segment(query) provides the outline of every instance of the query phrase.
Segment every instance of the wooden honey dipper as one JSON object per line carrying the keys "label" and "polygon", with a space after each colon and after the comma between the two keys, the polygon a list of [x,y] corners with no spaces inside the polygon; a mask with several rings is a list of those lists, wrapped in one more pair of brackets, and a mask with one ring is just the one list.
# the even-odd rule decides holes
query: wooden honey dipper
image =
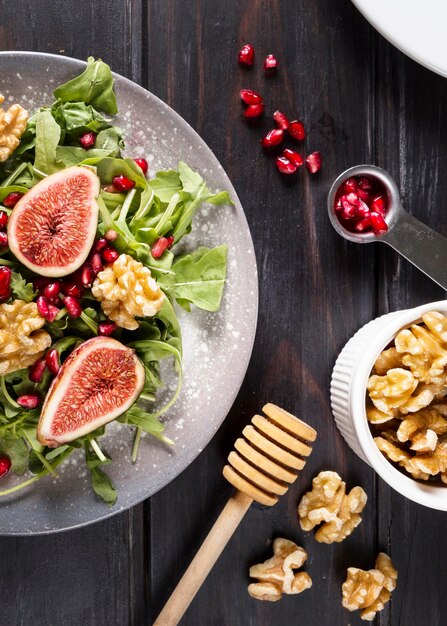
{"label": "wooden honey dipper", "polygon": [[177,625],[253,501],[269,506],[276,504],[278,497],[286,493],[290,484],[296,480],[298,473],[304,466],[312,448],[308,443],[315,441],[317,434],[315,430],[304,422],[274,404],[269,403],[262,408],[265,416],[255,415],[243,431],[244,438],[237,439],[233,450],[228,457],[229,465],[224,465],[223,476],[236,488],[236,492],[232,495],[155,622],[153,626],[173,626]]}

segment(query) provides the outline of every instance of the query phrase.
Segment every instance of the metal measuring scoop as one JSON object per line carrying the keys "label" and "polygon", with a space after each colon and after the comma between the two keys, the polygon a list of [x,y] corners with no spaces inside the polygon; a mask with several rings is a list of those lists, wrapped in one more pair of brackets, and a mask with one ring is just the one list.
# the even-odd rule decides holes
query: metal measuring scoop
{"label": "metal measuring scoop", "polygon": [[[328,196],[328,212],[332,225],[337,232],[347,240],[358,243],[384,242],[390,246],[447,291],[447,239],[415,218],[404,210],[396,183],[389,173],[381,168],[371,165],[358,165],[348,169],[338,176],[331,187]],[[335,211],[335,200],[336,194],[341,185],[349,178],[355,176],[366,176],[380,181],[386,190],[388,208],[385,217],[388,227],[388,231],[381,235],[376,235],[372,232],[362,233],[357,233],[347,230],[340,222]]]}

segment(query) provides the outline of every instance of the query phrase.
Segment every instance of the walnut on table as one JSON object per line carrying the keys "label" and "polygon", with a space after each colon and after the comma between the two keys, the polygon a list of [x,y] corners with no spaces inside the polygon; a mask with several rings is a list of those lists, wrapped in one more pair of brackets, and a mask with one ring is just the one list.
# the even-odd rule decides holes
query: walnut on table
{"label": "walnut on table", "polygon": [[273,543],[273,557],[260,564],[252,566],[249,571],[250,577],[255,578],[259,581],[248,585],[248,594],[255,599],[274,602],[280,600],[283,594],[298,594],[312,586],[312,580],[307,572],[296,572],[292,571],[302,567],[307,558],[307,552],[292,541],[282,538],[276,538]]}
{"label": "walnut on table", "polygon": [[150,270],[127,254],[121,254],[117,260],[99,273],[92,286],[92,293],[100,303],[105,314],[120,327],[132,330],[138,329],[139,324],[134,317],[152,317],[161,309],[165,296],[152,276]]}
{"label": "walnut on table", "polygon": [[345,483],[337,473],[332,471],[322,471],[312,480],[312,490],[303,495],[298,507],[299,522],[302,529],[308,531],[321,524],[315,535],[315,539],[320,542],[329,544],[335,542],[340,542],[350,535],[360,523],[362,519],[360,515],[367,502],[367,495],[361,487],[354,487],[347,495]]}
{"label": "walnut on table", "polygon": [[30,366],[43,355],[44,351],[51,345],[51,336],[42,328],[46,320],[39,314],[36,303],[32,302],[28,303],[17,299],[9,304],[5,303],[0,305],[0,375],[12,372]]}
{"label": "walnut on table", "polygon": [[352,567],[348,568],[346,581],[342,584],[342,606],[350,611],[361,610],[360,616],[362,620],[371,621],[375,618],[377,612],[381,611],[386,603],[390,600],[391,592],[395,589],[398,574],[392,563],[390,557],[384,553],[380,553],[376,560],[375,569],[367,571]]}
{"label": "walnut on table", "polygon": [[[28,112],[18,104],[13,104],[7,109],[0,108],[0,162],[6,161],[18,146],[20,142],[20,138],[25,130],[28,118]],[[4,101],[4,96],[0,94],[0,106]]]}

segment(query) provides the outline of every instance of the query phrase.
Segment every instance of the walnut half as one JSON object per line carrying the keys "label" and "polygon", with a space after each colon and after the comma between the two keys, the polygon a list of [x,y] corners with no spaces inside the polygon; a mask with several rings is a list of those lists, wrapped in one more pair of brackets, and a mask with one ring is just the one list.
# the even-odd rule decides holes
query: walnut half
{"label": "walnut half", "polygon": [[[6,110],[0,107],[0,162],[6,161],[18,146],[20,142],[20,138],[25,130],[28,118],[28,112],[18,104],[14,104]],[[4,102],[4,98],[0,93],[0,105]]]}
{"label": "walnut half", "polygon": [[384,553],[380,553],[376,560],[375,568],[367,571],[352,567],[348,568],[346,581],[342,584],[342,606],[350,611],[361,610],[360,616],[362,620],[371,621],[375,618],[377,612],[381,611],[386,603],[390,600],[391,592],[395,589],[398,574],[392,563],[390,557]]}
{"label": "walnut half", "polygon": [[291,541],[283,538],[276,538],[273,543],[273,557],[260,564],[251,567],[249,573],[250,577],[255,578],[259,581],[248,585],[248,594],[255,599],[274,602],[280,600],[283,594],[298,594],[312,586],[312,581],[307,572],[296,572],[292,570],[301,568],[307,558],[306,551]]}
{"label": "walnut half", "polygon": [[361,521],[361,513],[367,502],[367,495],[361,487],[354,487],[347,495],[345,483],[337,473],[332,471],[322,471],[312,480],[312,490],[303,495],[298,507],[298,513],[301,528],[306,531],[312,530],[315,526],[321,524],[315,535],[317,541],[329,544],[335,542],[341,542],[354,531]]}

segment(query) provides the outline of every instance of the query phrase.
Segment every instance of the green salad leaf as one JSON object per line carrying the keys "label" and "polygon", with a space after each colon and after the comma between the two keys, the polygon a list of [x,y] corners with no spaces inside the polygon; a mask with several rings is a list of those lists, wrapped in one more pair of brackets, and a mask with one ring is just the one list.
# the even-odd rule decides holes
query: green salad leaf
{"label": "green salad leaf", "polygon": [[17,298],[25,301],[26,302],[31,302],[35,296],[35,292],[32,283],[26,281],[20,273],[13,271],[11,275],[11,280],[10,285],[13,293]]}
{"label": "green salad leaf", "polygon": [[61,134],[61,129],[51,114],[49,110],[43,110],[38,115],[36,122],[36,135],[35,154],[34,169],[39,178],[53,173],[59,170],[63,165],[57,156],[57,148]]}
{"label": "green salad leaf", "polygon": [[89,470],[90,470],[92,487],[94,491],[104,502],[110,506],[114,505],[117,499],[117,492],[110,478],[101,468],[111,463],[111,459],[106,457],[105,460],[100,460],[90,446],[89,441],[84,444],[86,464]]}
{"label": "green salad leaf", "polygon": [[96,60],[92,57],[87,58],[87,67],[80,75],[60,86],[54,92],[54,97],[64,102],[83,102],[109,114],[116,114],[118,111],[116,99],[113,89],[113,77],[109,66],[100,59]]}

